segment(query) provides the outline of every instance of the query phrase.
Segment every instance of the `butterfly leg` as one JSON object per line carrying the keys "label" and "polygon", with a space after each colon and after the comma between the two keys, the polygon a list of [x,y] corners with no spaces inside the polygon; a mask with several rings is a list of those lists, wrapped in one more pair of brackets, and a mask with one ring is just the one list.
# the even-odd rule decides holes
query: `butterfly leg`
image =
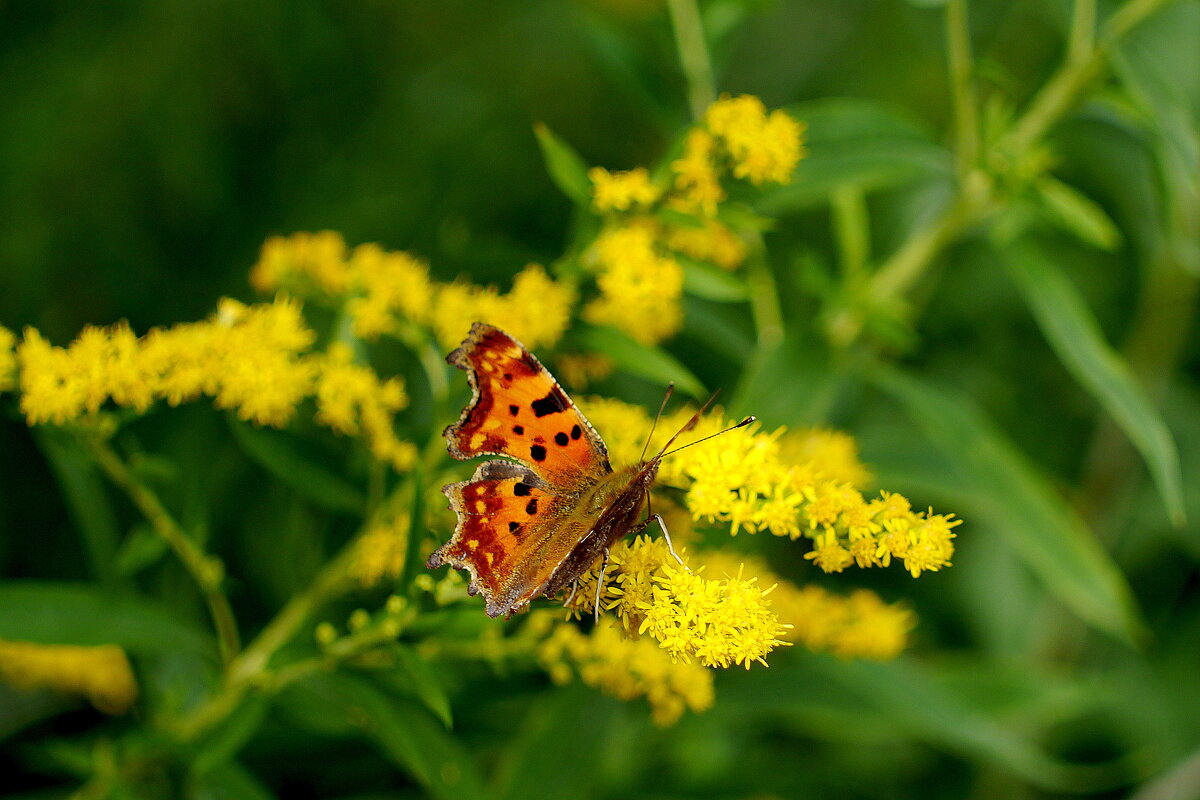
{"label": "butterfly leg", "polygon": [[669,532],[661,515],[655,514],[647,520],[647,525],[653,521],[657,521],[662,531],[670,553],[680,565],[689,571],[690,570],[675,550]]}
{"label": "butterfly leg", "polygon": [[599,621],[601,596],[603,590],[605,574],[609,560],[609,549],[604,547],[602,565],[597,580],[597,585],[594,604],[594,618],[597,625]]}
{"label": "butterfly leg", "polygon": [[564,607],[568,607],[569,608],[578,590],[579,582],[577,577],[572,583],[572,589],[568,597],[563,603]]}

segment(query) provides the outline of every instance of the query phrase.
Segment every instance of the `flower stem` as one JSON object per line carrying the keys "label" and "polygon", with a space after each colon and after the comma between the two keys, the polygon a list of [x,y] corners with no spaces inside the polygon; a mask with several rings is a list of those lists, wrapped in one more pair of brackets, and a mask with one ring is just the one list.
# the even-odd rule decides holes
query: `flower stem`
{"label": "flower stem", "polygon": [[203,594],[215,627],[222,660],[228,664],[237,656],[240,645],[236,622],[229,602],[222,590],[223,566],[217,558],[206,554],[168,513],[155,493],[140,481],[105,440],[90,436],[85,442],[97,462],[110,479],[122,489],[150,523],[152,528],[176,554]]}
{"label": "flower stem", "polygon": [[348,566],[355,553],[356,538],[328,563],[304,592],[293,597],[266,627],[228,666],[223,683],[215,694],[176,727],[176,733],[182,741],[191,741],[214,727],[235,710],[248,690],[267,681],[269,662],[276,652],[295,636],[296,632],[324,602],[340,593],[348,583]]}
{"label": "flower stem", "polygon": [[976,100],[972,88],[973,65],[966,0],[949,0],[946,6],[946,29],[947,49],[955,127],[956,157],[960,182],[977,165],[979,137]]}
{"label": "flower stem", "polygon": [[681,65],[688,87],[689,106],[693,119],[698,120],[702,118],[706,110],[715,98],[715,80],[698,8],[695,0],[667,0]]}

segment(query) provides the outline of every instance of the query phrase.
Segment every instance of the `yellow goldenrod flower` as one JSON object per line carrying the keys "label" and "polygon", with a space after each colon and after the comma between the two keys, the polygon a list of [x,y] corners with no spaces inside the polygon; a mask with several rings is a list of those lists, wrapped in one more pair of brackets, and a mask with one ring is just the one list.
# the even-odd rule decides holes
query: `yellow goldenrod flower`
{"label": "yellow goldenrod flower", "polygon": [[650,705],[653,721],[660,726],[670,726],[686,711],[700,712],[712,706],[714,698],[712,672],[700,666],[675,659],[649,639],[633,640],[625,637],[620,629],[611,625],[600,624],[587,636],[570,623],[559,623],[538,648],[538,658],[553,680],[560,684],[568,683],[574,675],[584,683],[625,701],[645,697]]}
{"label": "yellow goldenrod flower", "polygon": [[655,203],[661,194],[661,190],[652,183],[646,169],[641,167],[631,170],[611,173],[602,167],[593,167],[587,173],[593,185],[593,207],[597,212],[614,211],[627,211],[633,209],[645,208]]}
{"label": "yellow goldenrod flower", "polygon": [[351,287],[351,274],[347,260],[347,248],[341,234],[331,231],[322,231],[315,233],[295,233],[286,237],[270,237],[263,245],[258,263],[251,269],[250,284],[257,290],[264,293],[286,288],[305,295],[310,286],[317,291],[331,297],[343,294]]}
{"label": "yellow goldenrod flower", "polygon": [[595,261],[599,269],[597,284],[602,296],[585,307],[585,317],[592,323],[616,327],[643,344],[653,344],[675,333],[682,325],[683,270],[674,259],[659,252],[655,245],[654,231],[650,226],[637,224],[612,229],[602,234],[593,245]]}
{"label": "yellow goldenrod flower", "polygon": [[[868,474],[856,457],[853,440],[844,434],[818,430],[789,433],[782,429],[767,433],[752,424],[689,448],[662,462],[658,484],[682,489],[686,505],[696,522],[727,525],[730,533],[764,531],[791,539],[810,538],[815,548],[805,556],[825,572],[839,572],[854,564],[860,567],[888,566],[895,556],[913,576],[949,565],[953,552],[953,528],[961,523],[952,516],[913,511],[904,496],[884,492],[875,500],[867,501],[856,487]],[[636,461],[652,423],[644,409],[615,401],[588,399],[581,402],[586,414],[606,438],[613,464]],[[716,409],[676,442],[676,447],[704,438],[728,425]],[[692,412],[683,408],[665,415],[655,437],[669,436],[684,425]]]}
{"label": "yellow goldenrod flower", "polygon": [[799,587],[773,573],[760,558],[716,549],[699,554],[699,559],[709,576],[736,575],[741,569],[756,576],[760,582],[777,586],[771,595],[772,606],[786,629],[780,637],[817,652],[830,652],[843,658],[890,659],[899,655],[907,646],[909,633],[915,625],[915,615],[902,605],[885,603],[871,591],[859,589],[845,598],[814,585]]}
{"label": "yellow goldenrod flower", "polygon": [[287,424],[300,401],[310,394],[315,373],[314,364],[299,357],[313,342],[315,335],[305,324],[299,303],[280,296],[271,304],[246,306],[231,300],[223,301],[219,308],[209,343],[211,349],[202,355],[208,360],[207,369],[216,380],[214,403],[217,408],[234,410],[240,418],[257,424],[281,427]]}
{"label": "yellow goldenrod flower", "polygon": [[16,378],[15,374],[17,362],[14,348],[16,337],[11,331],[0,325],[0,393],[12,389],[16,384]]}
{"label": "yellow goldenrod flower", "polygon": [[315,381],[317,409],[315,420],[346,436],[362,435],[369,449],[378,460],[390,463],[400,472],[410,469],[417,456],[415,445],[399,441],[393,427],[395,413],[408,405],[402,379],[393,378],[383,383],[369,367],[352,363],[352,350],[345,343],[334,343],[323,358],[317,359],[318,371]]}
{"label": "yellow goldenrod flower", "polygon": [[710,217],[715,216],[718,204],[725,199],[725,193],[721,186],[715,164],[715,142],[711,134],[700,128],[693,128],[687,135],[682,156],[670,165],[675,177],[675,192],[671,199],[671,205],[681,211]]}
{"label": "yellow goldenrod flower", "polygon": [[404,251],[386,251],[374,244],[364,244],[356,247],[348,267],[353,285],[361,292],[361,296],[353,297],[346,303],[346,311],[352,316],[355,334],[367,339],[377,338],[381,334],[395,332],[402,318],[425,325],[428,321],[434,288],[429,278],[427,264]]}
{"label": "yellow goldenrod flower", "polygon": [[435,290],[432,313],[432,326],[443,347],[450,348],[459,345],[474,321],[486,322],[506,330],[529,348],[534,349],[554,345],[566,330],[575,298],[574,290],[566,284],[554,281],[539,264],[530,264],[514,278],[512,290],[508,295],[501,295],[494,286],[480,287],[463,283],[442,284]]}
{"label": "yellow goldenrod flower", "polygon": [[578,390],[586,388],[588,384],[594,381],[602,380],[612,374],[615,364],[611,358],[602,354],[571,353],[557,356],[556,360],[555,373],[567,387]]}
{"label": "yellow goldenrod flower", "polygon": [[89,646],[54,645],[14,641],[0,640],[0,679],[19,689],[45,688],[64,693],[84,695],[100,711],[111,714],[123,713],[131,707],[138,694],[137,684],[124,650],[115,645]]}
{"label": "yellow goldenrod flower", "polygon": [[783,112],[776,110],[768,115],[762,101],[753,96],[744,95],[737,97],[724,96],[711,105],[705,115],[705,126],[722,144],[732,160],[734,176],[749,180],[756,185],[765,182],[786,183],[790,181],[792,172],[803,153],[801,143],[802,125]]}
{"label": "yellow goldenrod flower", "polygon": [[695,259],[712,263],[724,269],[733,270],[744,262],[747,252],[746,243],[728,227],[715,219],[704,219],[703,224],[695,227],[680,225],[671,227],[666,235],[666,244],[670,249]]}
{"label": "yellow goldenrod flower", "polygon": [[[603,609],[614,612],[628,636],[650,635],[674,658],[687,661],[695,657],[703,666],[724,668],[736,664],[766,663],[763,657],[781,642],[779,622],[765,597],[772,590],[759,588],[755,578],[743,579],[740,575],[711,580],[680,565],[670,553],[664,539],[642,536],[621,541],[611,549],[601,601]],[[600,565],[581,577],[567,599],[571,615],[592,613]]]}

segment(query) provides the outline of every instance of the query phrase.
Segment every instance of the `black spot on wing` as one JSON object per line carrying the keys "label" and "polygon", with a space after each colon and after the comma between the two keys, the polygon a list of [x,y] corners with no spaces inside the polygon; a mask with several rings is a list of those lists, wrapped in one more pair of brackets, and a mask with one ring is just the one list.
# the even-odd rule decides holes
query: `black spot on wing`
{"label": "black spot on wing", "polygon": [[514,405],[509,405],[509,411],[512,416],[517,416],[520,410],[518,405],[512,404]]}
{"label": "black spot on wing", "polygon": [[572,427],[571,434],[571,438],[577,440],[582,436],[582,428],[577,424]]}
{"label": "black spot on wing", "polygon": [[560,432],[555,434],[555,442],[560,446],[566,446],[570,440],[567,434],[563,432]]}
{"label": "black spot on wing", "polygon": [[513,491],[515,496],[527,496],[531,494],[532,486],[523,482],[518,482],[514,487]]}
{"label": "black spot on wing", "polygon": [[544,461],[547,455],[547,452],[545,447],[541,445],[533,445],[530,449],[531,458],[535,461],[540,462]]}
{"label": "black spot on wing", "polygon": [[517,426],[513,426],[512,431],[514,434],[519,436],[524,434],[524,427],[520,425],[515,425]]}
{"label": "black spot on wing", "polygon": [[536,514],[538,509],[538,502],[537,498],[531,498],[527,504],[525,509],[527,514],[532,516]]}
{"label": "black spot on wing", "polygon": [[511,520],[508,524],[509,531],[514,532],[520,527],[519,523]]}
{"label": "black spot on wing", "polygon": [[540,399],[533,402],[531,407],[535,415],[539,418],[550,414],[559,413],[566,410],[569,406],[569,402],[560,387],[555,385],[547,395]]}

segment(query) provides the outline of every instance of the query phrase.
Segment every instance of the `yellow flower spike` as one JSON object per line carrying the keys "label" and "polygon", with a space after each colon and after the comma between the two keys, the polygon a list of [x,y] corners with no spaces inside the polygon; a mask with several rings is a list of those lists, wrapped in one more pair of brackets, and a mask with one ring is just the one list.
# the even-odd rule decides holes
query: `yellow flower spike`
{"label": "yellow flower spike", "polygon": [[402,514],[390,519],[379,521],[371,525],[356,543],[354,556],[349,568],[351,577],[367,588],[377,585],[386,579],[398,580],[404,568],[410,532],[410,521],[408,515]]}
{"label": "yellow flower spike", "polygon": [[708,218],[704,220],[702,225],[694,227],[680,225],[671,227],[666,233],[665,241],[668,248],[695,259],[712,263],[726,270],[733,270],[743,263],[747,254],[747,244],[724,224],[715,219]]}
{"label": "yellow flower spike", "polygon": [[333,343],[325,357],[314,360],[317,367],[315,390],[317,405],[316,421],[344,435],[352,436],[361,434],[373,456],[379,461],[390,464],[399,471],[410,469],[416,457],[415,445],[401,441],[396,437],[393,426],[395,413],[407,406],[408,401],[402,381],[397,377],[382,382],[370,367],[351,363],[353,354],[345,343]]}
{"label": "yellow flower spike", "polygon": [[710,133],[700,128],[694,128],[687,134],[682,157],[670,164],[675,177],[674,183],[676,192],[672,197],[671,206],[681,211],[711,217],[716,215],[718,204],[725,199],[725,193],[720,184],[715,164],[715,140]]}
{"label": "yellow flower spike", "polygon": [[711,105],[705,115],[705,125],[715,138],[723,144],[733,162],[733,172],[736,177],[745,178],[757,185],[765,182],[786,183],[790,181],[792,172],[804,153],[801,143],[803,126],[780,110],[768,115],[762,101],[753,96],[743,95],[738,97],[723,97]]}
{"label": "yellow flower spike", "polygon": [[552,280],[540,265],[530,264],[514,278],[512,292],[502,296],[495,287],[480,287],[463,283],[443,284],[435,291],[431,321],[438,340],[447,348],[456,346],[463,339],[473,321],[481,321],[501,327],[531,349],[554,345],[565,332],[576,295],[568,285]]}
{"label": "yellow flower spike", "polygon": [[351,285],[351,273],[347,260],[347,247],[341,235],[330,230],[315,233],[299,232],[286,237],[272,237],[266,240],[261,250],[259,260],[250,272],[250,283],[257,291],[265,293],[284,288],[303,290],[305,281],[329,297],[344,294]]}
{"label": "yellow flower spike", "polygon": [[16,371],[17,361],[14,349],[16,338],[14,334],[7,328],[0,326],[0,392],[8,391],[16,386]]}
{"label": "yellow flower spike", "polygon": [[429,277],[427,264],[404,251],[386,251],[375,244],[363,244],[356,247],[348,264],[351,288],[357,288],[361,295],[349,299],[345,307],[351,317],[355,334],[371,341],[382,334],[397,332],[402,318],[425,325],[428,321],[435,288]]}
{"label": "yellow flower spike", "polygon": [[592,167],[587,174],[593,185],[593,207],[597,212],[616,211],[625,211],[644,208],[654,204],[661,194],[661,190],[652,183],[646,168],[640,167],[627,171],[611,172],[601,167]]}
{"label": "yellow flower spike", "polygon": [[700,712],[712,706],[714,698],[712,672],[697,665],[674,660],[651,640],[629,640],[615,626],[599,625],[587,636],[570,623],[559,623],[538,647],[538,659],[556,683],[565,684],[577,675],[582,682],[626,702],[644,696],[649,704],[655,724],[664,727],[675,723],[685,711]]}
{"label": "yellow flower spike", "polygon": [[656,242],[654,228],[644,224],[633,224],[608,230],[598,237],[592,248],[599,271],[596,282],[602,296],[588,304],[584,312],[584,317],[595,324],[615,326],[643,344],[653,344],[674,334],[682,326],[683,269],[674,259],[660,252]]}
{"label": "yellow flower spike", "polygon": [[85,696],[100,711],[110,714],[120,714],[128,710],[137,699],[138,687],[125,652],[117,645],[86,646],[52,645],[15,641],[0,640],[0,679],[19,689],[47,688],[60,692]]}

